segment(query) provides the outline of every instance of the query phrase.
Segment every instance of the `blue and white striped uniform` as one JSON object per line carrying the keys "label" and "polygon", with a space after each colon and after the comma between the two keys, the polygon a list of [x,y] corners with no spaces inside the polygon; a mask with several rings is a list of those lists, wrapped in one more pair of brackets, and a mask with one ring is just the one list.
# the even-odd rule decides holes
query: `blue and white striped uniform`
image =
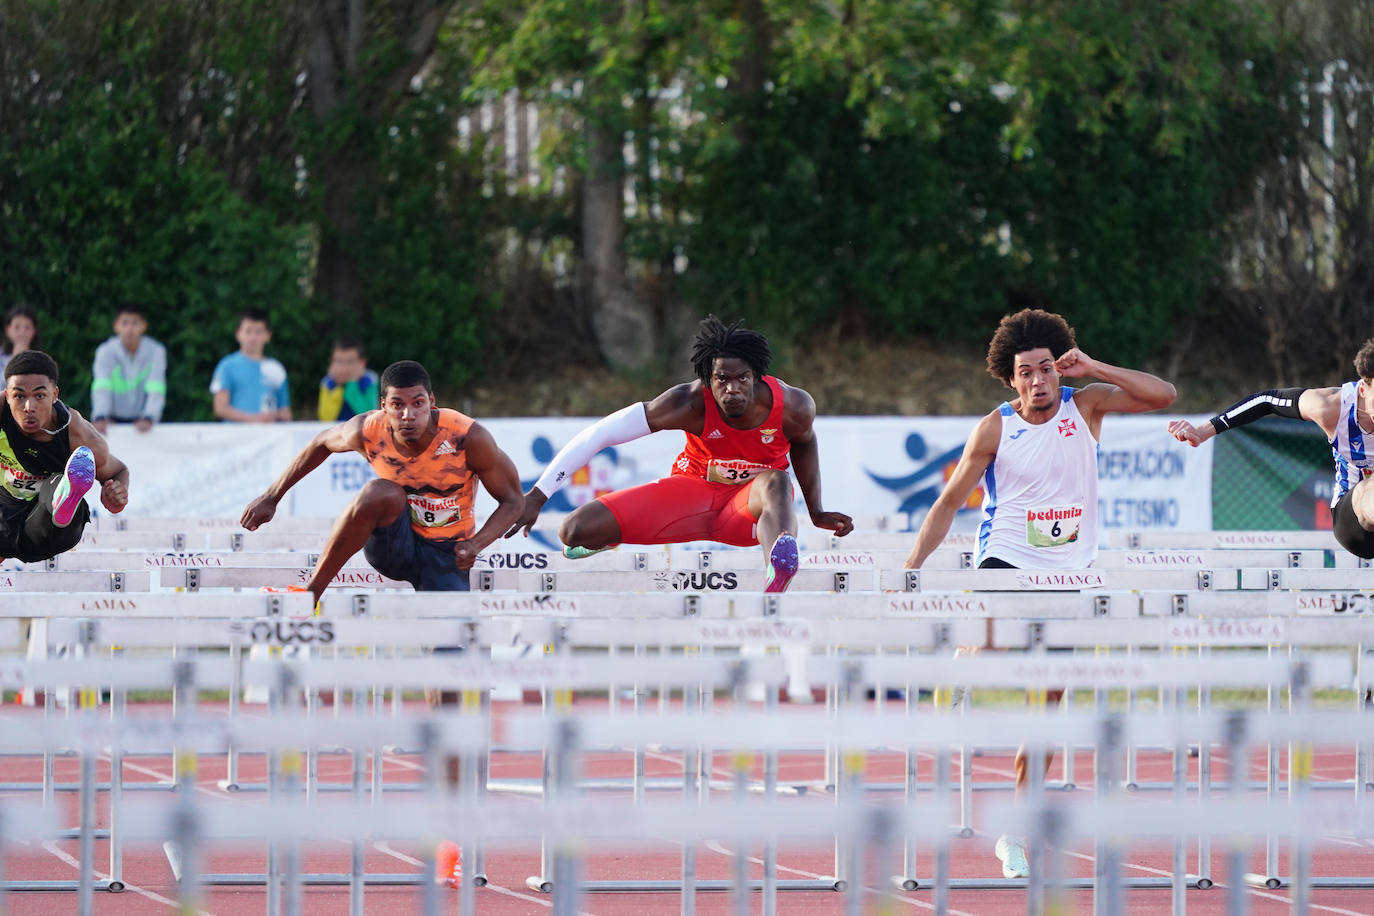
{"label": "blue and white striped uniform", "polygon": [[995,458],[984,473],[983,518],[979,528],[976,558],[979,565],[991,555],[1018,568],[1080,569],[1088,567],[1096,558],[1098,547],[1098,444],[1073,400],[1074,388],[1061,387],[1061,405],[1055,416],[1044,424],[1029,424],[1007,402],[1000,405],[1001,431]]}
{"label": "blue and white striped uniform", "polygon": [[1374,472],[1374,458],[1368,451],[1374,447],[1374,434],[1367,434],[1360,428],[1357,418],[1358,394],[1358,381],[1350,381],[1341,386],[1340,412],[1335,437],[1330,441],[1335,467],[1334,492],[1331,502],[1332,506],[1360,480]]}

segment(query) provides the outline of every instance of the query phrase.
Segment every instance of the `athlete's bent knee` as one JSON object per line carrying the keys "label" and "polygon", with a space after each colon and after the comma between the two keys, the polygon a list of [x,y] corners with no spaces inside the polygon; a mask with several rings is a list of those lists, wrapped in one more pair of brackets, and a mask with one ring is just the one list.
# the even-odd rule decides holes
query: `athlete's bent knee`
{"label": "athlete's bent knee", "polygon": [[380,479],[373,479],[364,485],[350,506],[350,512],[357,517],[394,520],[397,513],[405,511],[407,503],[405,490],[396,482]]}

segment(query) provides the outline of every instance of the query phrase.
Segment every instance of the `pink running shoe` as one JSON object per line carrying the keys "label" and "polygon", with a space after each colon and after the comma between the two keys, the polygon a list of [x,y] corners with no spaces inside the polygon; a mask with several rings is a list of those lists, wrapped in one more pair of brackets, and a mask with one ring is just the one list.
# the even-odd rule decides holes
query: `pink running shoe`
{"label": "pink running shoe", "polygon": [[784,533],[777,538],[771,549],[769,557],[769,567],[765,580],[764,592],[777,593],[785,591],[798,570],[799,562],[798,546],[793,535]]}
{"label": "pink running shoe", "polygon": [[66,465],[63,476],[54,493],[53,510],[53,522],[60,527],[66,527],[72,520],[85,495],[91,488],[95,479],[95,469],[93,455],[89,447],[81,446],[72,452]]}

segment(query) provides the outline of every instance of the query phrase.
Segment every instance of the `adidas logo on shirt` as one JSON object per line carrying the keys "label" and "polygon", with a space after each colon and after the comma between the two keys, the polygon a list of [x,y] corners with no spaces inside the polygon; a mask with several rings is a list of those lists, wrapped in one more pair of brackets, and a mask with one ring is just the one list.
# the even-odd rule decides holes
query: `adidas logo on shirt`
{"label": "adidas logo on shirt", "polygon": [[444,439],[439,445],[433,453],[435,457],[451,454],[456,454],[457,451],[450,440]]}
{"label": "adidas logo on shirt", "polygon": [[716,439],[723,438],[723,435],[719,429],[713,429],[705,438],[712,439]]}

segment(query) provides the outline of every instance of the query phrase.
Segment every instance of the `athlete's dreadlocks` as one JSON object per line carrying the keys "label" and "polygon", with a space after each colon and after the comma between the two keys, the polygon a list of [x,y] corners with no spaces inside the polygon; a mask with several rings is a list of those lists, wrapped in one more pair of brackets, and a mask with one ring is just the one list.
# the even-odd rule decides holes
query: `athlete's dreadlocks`
{"label": "athlete's dreadlocks", "polygon": [[692,355],[692,367],[704,384],[709,385],[715,360],[720,357],[738,358],[747,363],[758,379],[766,374],[771,361],[771,352],[767,340],[761,333],[741,328],[741,320],[727,326],[712,314],[700,322],[699,330],[694,340]]}
{"label": "athlete's dreadlocks", "polygon": [[988,373],[1010,387],[1016,354],[1043,347],[1049,349],[1053,358],[1057,359],[1076,345],[1074,331],[1060,315],[1038,309],[1024,309],[1002,319],[989,345],[987,363]]}

